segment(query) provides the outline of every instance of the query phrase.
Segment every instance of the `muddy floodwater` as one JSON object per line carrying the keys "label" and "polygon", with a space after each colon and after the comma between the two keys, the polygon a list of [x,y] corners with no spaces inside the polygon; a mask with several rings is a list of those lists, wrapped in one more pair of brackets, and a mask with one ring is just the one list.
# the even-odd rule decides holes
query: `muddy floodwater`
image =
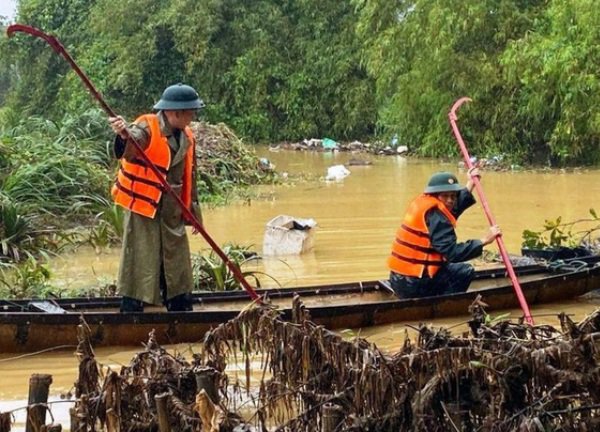
{"label": "muddy floodwater", "polygon": [[[253,245],[253,249],[261,254],[266,222],[280,214],[313,219],[319,224],[314,234],[314,251],[297,257],[266,258],[247,269],[265,271],[285,287],[386,278],[385,261],[396,229],[410,199],[420,193],[432,173],[441,170],[454,172],[463,183],[466,175],[456,164],[399,157],[380,157],[339,153],[270,152],[265,148],[258,153],[269,159],[280,173],[287,173],[292,182],[276,186],[259,187],[260,198],[215,209],[204,209],[205,227],[219,245],[230,242],[242,245]],[[583,169],[564,171],[483,171],[482,183],[491,209],[504,234],[504,241],[510,253],[519,255],[523,229],[540,230],[545,220],[562,216],[563,221],[572,221],[589,217],[590,207],[600,211],[600,171]],[[54,376],[50,397],[56,399],[70,389],[77,375],[77,363],[71,349],[37,356],[14,359],[0,353],[0,412],[22,407],[27,397],[28,378],[33,373],[48,373]],[[55,279],[67,287],[83,287],[113,281],[117,272],[119,249],[98,253],[83,249],[53,261],[51,267]],[[564,310],[577,322],[599,305],[593,300],[576,299],[569,302],[531,308],[537,322],[559,326],[555,314]],[[347,332],[349,337],[356,333],[366,337],[385,350],[392,351],[400,346],[408,327],[419,323],[402,323]],[[461,217],[457,232],[460,239],[479,238],[486,232],[488,224],[481,206],[477,204]],[[115,367],[128,362],[137,349],[117,348],[99,350],[97,354],[101,363]],[[324,178],[329,166],[345,163],[351,174],[341,181],[326,182]],[[466,316],[435,321],[436,325],[454,326],[456,332],[466,331]],[[53,410],[56,416],[66,424],[68,404],[58,402]],[[191,236],[192,253],[204,250],[209,246],[198,236]],[[369,160],[373,164],[366,166],[347,166],[351,157]],[[181,351],[198,350],[198,347],[178,346]],[[274,286],[274,282],[264,279],[265,286]],[[518,317],[521,313],[514,309],[511,316]],[[488,250],[496,251],[495,245]]]}
{"label": "muddy floodwater", "polygon": [[[283,214],[305,218],[313,218],[318,224],[314,251],[297,257],[264,258],[259,266],[285,286],[297,286],[384,278],[386,274],[385,261],[396,229],[409,201],[421,192],[433,172],[443,170],[454,172],[463,183],[467,174],[457,168],[457,164],[386,156],[380,157],[342,153],[270,152],[264,148],[259,154],[270,159],[278,171],[294,179],[301,174],[307,178],[282,185],[259,187],[261,199],[203,211],[206,229],[219,245],[230,242],[242,245],[252,245],[257,252],[261,252],[266,223],[275,216]],[[568,221],[589,217],[589,209],[595,207],[600,213],[600,202],[595,201],[600,194],[600,170],[577,170],[566,172],[557,171],[537,172],[500,172],[484,171],[482,182],[491,209],[504,234],[504,241],[510,253],[519,254],[523,229],[540,230],[545,219],[554,219],[559,216]],[[53,261],[54,276],[67,286],[88,286],[99,281],[113,281],[117,273],[119,249],[97,255],[93,250],[83,250]],[[488,224],[481,206],[477,204],[468,210],[460,219],[457,231],[459,239],[479,238],[486,232]],[[340,182],[324,182],[328,166],[344,163],[352,173]],[[190,237],[192,252],[207,250],[208,244],[198,235]],[[372,161],[370,166],[347,166],[348,160],[353,157]],[[265,286],[275,286],[275,282],[265,279]],[[486,248],[495,252],[495,245]]]}

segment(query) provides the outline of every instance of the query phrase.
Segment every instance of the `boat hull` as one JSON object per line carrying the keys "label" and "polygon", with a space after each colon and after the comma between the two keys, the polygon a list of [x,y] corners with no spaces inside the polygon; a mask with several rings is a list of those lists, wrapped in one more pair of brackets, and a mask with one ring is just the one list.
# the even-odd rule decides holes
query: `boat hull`
{"label": "boat hull", "polygon": [[[243,292],[196,294],[197,307],[191,312],[168,312],[161,310],[123,314],[118,312],[119,298],[56,300],[56,305],[66,309],[66,313],[19,311],[17,306],[25,307],[26,301],[0,302],[0,353],[29,352],[58,347],[70,348],[77,344],[77,327],[83,318],[90,328],[94,346],[139,346],[148,339],[148,334],[154,329],[158,343],[165,344],[201,342],[207,331],[235,317],[249,302]],[[377,281],[304,288],[269,290],[268,296],[279,307],[285,319],[291,318],[291,299],[296,291],[304,301],[313,321],[330,329],[359,328],[401,322],[407,322],[467,314],[468,307],[479,294],[491,311],[519,307],[512,287],[504,274],[489,272],[480,277],[479,286],[466,293],[416,299],[399,300],[387,291],[385,285]],[[526,280],[521,281],[521,287],[530,305],[549,303],[577,297],[600,287],[600,267],[592,262],[588,267],[574,271],[551,273],[544,269],[531,268],[520,272]]]}

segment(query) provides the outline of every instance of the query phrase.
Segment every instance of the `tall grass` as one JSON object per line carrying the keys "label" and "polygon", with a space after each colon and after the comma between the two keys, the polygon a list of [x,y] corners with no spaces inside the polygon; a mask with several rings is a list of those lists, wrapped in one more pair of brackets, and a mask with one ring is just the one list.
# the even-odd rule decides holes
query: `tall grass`
{"label": "tall grass", "polygon": [[20,261],[23,251],[31,250],[35,240],[32,232],[31,219],[20,214],[15,206],[7,202],[4,202],[0,204],[0,257],[7,258],[12,261]]}
{"label": "tall grass", "polygon": [[0,113],[0,262],[5,265],[16,264],[32,259],[44,260],[44,254],[58,252],[64,246],[73,242],[75,238],[67,229],[75,226],[86,225],[105,207],[108,200],[110,155],[107,150],[108,132],[104,115],[97,110],[89,111],[77,116],[70,115],[57,122],[37,117],[23,118],[4,108]]}
{"label": "tall grass", "polygon": [[1,129],[3,146],[10,146],[11,158],[0,165],[2,171],[2,192],[29,212],[71,219],[83,216],[93,217],[97,209],[96,203],[107,197],[110,180],[109,174],[110,156],[106,144],[108,140],[106,121],[103,114],[95,109],[78,116],[67,115],[60,123],[37,117],[28,118],[9,128],[5,123]]}
{"label": "tall grass", "polygon": [[36,223],[36,216],[23,214],[18,206],[8,201],[0,199],[0,263],[18,263],[28,258],[59,252],[66,244],[71,244],[73,240],[71,235],[62,231],[56,227],[44,226],[40,223]]}

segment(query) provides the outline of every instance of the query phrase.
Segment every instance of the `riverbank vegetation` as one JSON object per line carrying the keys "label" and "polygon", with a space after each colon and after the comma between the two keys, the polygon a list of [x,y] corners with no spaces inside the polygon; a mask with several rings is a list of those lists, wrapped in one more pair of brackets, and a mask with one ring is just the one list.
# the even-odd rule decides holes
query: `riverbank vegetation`
{"label": "riverbank vegetation", "polygon": [[[460,111],[463,132],[476,156],[500,155],[516,163],[533,163],[556,166],[599,164],[600,98],[598,70],[600,55],[598,44],[600,13],[593,0],[557,1],[491,1],[465,2],[361,0],[246,1],[241,0],[200,2],[189,0],[162,2],[91,0],[20,0],[16,19],[21,23],[36,26],[58,37],[119,112],[130,117],[149,108],[167,84],[183,80],[195,86],[207,103],[206,117],[210,122],[226,122],[249,142],[276,142],[328,137],[341,141],[363,140],[389,142],[394,135],[415,154],[434,157],[459,154],[448,127],[447,113],[454,100],[467,94],[475,101]],[[41,42],[21,35],[11,40],[1,38],[0,103],[20,113],[58,120],[66,113],[84,113],[93,103],[68,65]]]}
{"label": "riverbank vegetation", "polygon": [[[120,241],[123,231],[123,214],[119,207],[114,205],[110,196],[110,188],[118,166],[110,151],[112,137],[104,114],[95,107],[78,115],[67,114],[57,122],[36,116],[21,119],[13,109],[5,108],[0,114],[0,297],[18,297],[60,295],[59,291],[50,282],[51,273],[45,264],[49,255],[87,244],[99,250]],[[201,122],[192,124],[197,141],[197,160],[199,167],[198,189],[200,199],[207,205],[225,202],[233,197],[245,194],[246,186],[275,180],[274,172],[262,169],[256,155],[224,124],[215,125]]]}

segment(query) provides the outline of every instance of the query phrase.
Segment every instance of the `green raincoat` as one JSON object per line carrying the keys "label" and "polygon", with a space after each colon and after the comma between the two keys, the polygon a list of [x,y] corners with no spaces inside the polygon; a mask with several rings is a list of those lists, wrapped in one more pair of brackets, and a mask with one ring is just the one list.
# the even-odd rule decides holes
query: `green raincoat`
{"label": "green raincoat", "polygon": [[[173,197],[165,191],[162,195],[155,217],[150,218],[125,210],[123,244],[117,285],[119,294],[149,303],[158,305],[178,295],[191,292],[193,287],[192,271],[189,246],[181,209]],[[184,132],[174,134],[163,113],[159,111],[158,115],[162,135],[167,136],[172,156],[172,161],[167,176],[167,181],[176,193],[181,191],[186,152],[190,144]],[[129,129],[143,149],[149,145],[150,135],[148,125],[143,123],[131,125]],[[117,157],[131,158],[138,152],[131,143],[125,144],[121,138],[117,137],[114,150]],[[192,202],[197,215],[201,221],[197,197],[194,172],[192,184]],[[165,299],[161,295],[161,268],[164,272],[164,283],[166,287]]]}

